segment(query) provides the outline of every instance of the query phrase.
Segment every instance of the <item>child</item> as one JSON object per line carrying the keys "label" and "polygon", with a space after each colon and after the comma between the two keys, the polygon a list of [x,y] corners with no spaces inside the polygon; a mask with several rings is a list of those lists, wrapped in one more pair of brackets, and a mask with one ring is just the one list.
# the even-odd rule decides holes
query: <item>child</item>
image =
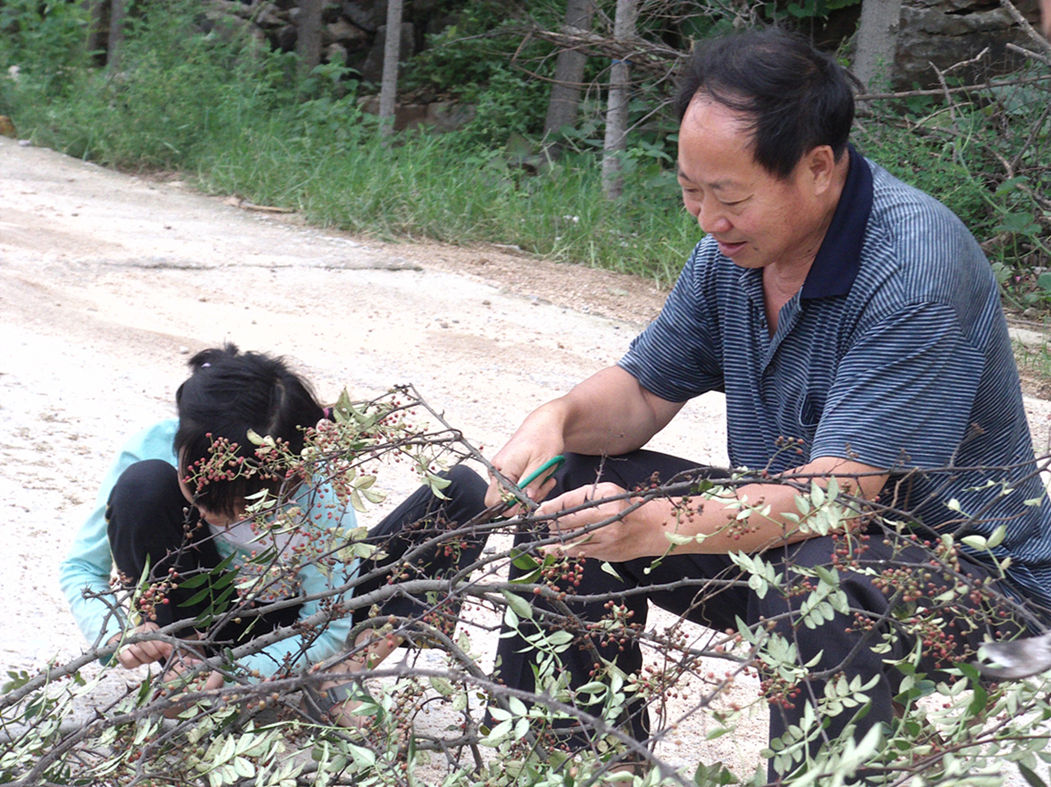
{"label": "child", "polygon": [[[126,669],[156,662],[164,663],[165,679],[173,678],[187,666],[171,643],[159,638],[121,644],[129,635],[154,631],[181,621],[166,634],[196,642],[205,655],[312,617],[322,609],[321,600],[298,600],[319,594],[334,602],[387,585],[389,572],[381,570],[434,531],[432,525],[452,528],[469,520],[484,508],[485,481],[464,466],[453,467],[443,501],[423,486],[371,532],[368,540],[383,547],[381,562],[367,560],[360,566],[337,559],[338,548],[356,527],[354,512],[326,483],[291,488],[288,480],[259,470],[253,440],[266,435],[298,454],[304,443],[304,432],[326,416],[307,384],[278,359],[260,353],[242,352],[230,344],[198,353],[189,362],[192,372],[176,393],[178,419],[163,421],[138,434],[125,446],[101,488],[96,508],[84,524],[60,570],[60,581],[80,628],[95,647],[116,646],[116,660]],[[273,643],[237,661],[244,675],[252,678],[291,673],[343,651],[354,621],[345,615]],[[264,490],[300,509],[297,528],[259,528],[246,515],[246,507]],[[454,552],[437,547],[415,557],[414,564],[429,577],[451,572],[476,560],[482,545],[476,538]],[[135,599],[135,616],[120,608],[109,585],[113,565],[123,586],[132,587],[148,576],[154,589]],[[397,596],[382,607],[381,614],[410,617],[423,607],[421,600]],[[365,580],[338,598],[335,590],[351,580],[357,570]],[[220,688],[224,677],[217,672],[208,675],[204,688]],[[234,469],[242,462],[254,472],[215,474],[214,468]],[[352,616],[360,621],[370,612],[363,608]]]}

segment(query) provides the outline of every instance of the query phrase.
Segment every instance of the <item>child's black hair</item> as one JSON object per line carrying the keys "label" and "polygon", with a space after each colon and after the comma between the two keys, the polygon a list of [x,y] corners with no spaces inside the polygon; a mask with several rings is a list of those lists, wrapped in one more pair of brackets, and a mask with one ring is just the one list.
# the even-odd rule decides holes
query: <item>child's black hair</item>
{"label": "child's black hair", "polygon": [[[182,478],[192,477],[195,463],[210,461],[214,441],[221,438],[238,445],[234,454],[252,462],[256,448],[248,439],[249,430],[285,442],[293,452],[302,451],[305,430],[324,418],[324,411],[308,383],[289,369],[283,359],[256,352],[240,352],[236,346],[228,343],[222,347],[203,350],[190,359],[191,376],[175,392],[179,421],[174,445]],[[226,480],[214,480],[199,484],[191,479],[188,484],[194,495],[194,502],[205,509],[229,516],[237,515],[247,496],[266,488],[277,490],[282,479],[264,478],[255,473]]]}

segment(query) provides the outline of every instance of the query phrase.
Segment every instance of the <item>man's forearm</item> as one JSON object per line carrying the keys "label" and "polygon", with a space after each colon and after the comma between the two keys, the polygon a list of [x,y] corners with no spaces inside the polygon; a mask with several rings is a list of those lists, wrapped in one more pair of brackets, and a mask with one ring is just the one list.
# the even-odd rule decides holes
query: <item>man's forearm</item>
{"label": "man's forearm", "polygon": [[622,454],[639,448],[646,444],[653,435],[665,426],[682,405],[661,400],[644,390],[633,376],[618,367],[608,367],[579,384],[564,396],[547,404],[552,408],[550,418],[560,421],[566,450],[589,455]]}

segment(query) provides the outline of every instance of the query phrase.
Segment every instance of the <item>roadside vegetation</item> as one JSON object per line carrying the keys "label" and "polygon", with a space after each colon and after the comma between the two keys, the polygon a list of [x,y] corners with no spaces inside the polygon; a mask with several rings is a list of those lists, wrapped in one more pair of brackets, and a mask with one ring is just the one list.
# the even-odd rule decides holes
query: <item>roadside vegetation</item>
{"label": "roadside vegetation", "polygon": [[[429,238],[450,243],[497,242],[562,261],[633,273],[669,285],[700,233],[682,209],[674,179],[675,127],[667,109],[671,81],[641,73],[632,84],[627,149],[619,156],[625,185],[620,199],[606,199],[602,187],[603,106],[598,58],[589,58],[579,120],[552,139],[541,139],[553,67],[553,45],[523,38],[529,24],[558,28],[563,1],[517,5],[491,2],[462,3],[458,25],[431,36],[430,47],[401,65],[400,87],[408,92],[423,90],[469,104],[475,115],[463,128],[443,134],[421,130],[399,133],[382,144],[378,118],[361,110],[359,99],[378,90],[345,68],[324,64],[300,78],[294,53],[271,51],[233,30],[200,30],[199,2],[146,3],[128,19],[119,70],[99,66],[85,44],[85,4],[9,0],[0,5],[0,112],[13,118],[21,137],[102,164],[135,171],[178,170],[206,192],[235,193],[251,202],[301,210],[311,221],[382,238]],[[866,99],[855,140],[864,153],[948,204],[985,244],[1004,288],[1008,308],[1039,320],[1050,305],[1051,161],[1046,155],[1051,119],[1051,68],[1034,58],[1002,87],[961,90],[948,74],[945,92]],[[725,29],[730,22],[713,11],[701,27],[693,16],[683,38]],[[668,36],[656,21],[641,17],[639,35]]]}

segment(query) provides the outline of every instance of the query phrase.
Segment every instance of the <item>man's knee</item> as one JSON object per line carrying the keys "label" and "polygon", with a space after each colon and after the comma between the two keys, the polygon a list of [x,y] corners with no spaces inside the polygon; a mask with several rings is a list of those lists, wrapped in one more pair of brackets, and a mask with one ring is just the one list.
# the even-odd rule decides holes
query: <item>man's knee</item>
{"label": "man's knee", "polygon": [[452,467],[444,474],[450,479],[450,484],[446,494],[448,496],[472,502],[484,509],[484,499],[488,486],[485,480],[476,472],[465,465],[460,464]]}

